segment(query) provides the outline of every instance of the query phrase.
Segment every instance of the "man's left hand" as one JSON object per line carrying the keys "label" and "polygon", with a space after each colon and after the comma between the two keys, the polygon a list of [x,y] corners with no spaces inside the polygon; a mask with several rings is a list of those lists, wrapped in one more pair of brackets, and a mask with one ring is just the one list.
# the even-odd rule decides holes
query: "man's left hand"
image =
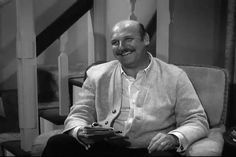
{"label": "man's left hand", "polygon": [[149,153],[151,153],[155,151],[163,151],[173,149],[175,149],[178,144],[178,139],[173,135],[163,133],[159,133],[155,136],[154,136],[149,144],[148,149]]}

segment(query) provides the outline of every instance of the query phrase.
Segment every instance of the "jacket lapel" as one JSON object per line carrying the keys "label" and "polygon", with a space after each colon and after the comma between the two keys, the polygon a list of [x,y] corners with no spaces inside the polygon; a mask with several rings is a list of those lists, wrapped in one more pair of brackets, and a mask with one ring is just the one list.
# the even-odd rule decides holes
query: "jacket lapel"
{"label": "jacket lapel", "polygon": [[111,76],[111,78],[109,83],[108,92],[109,90],[108,97],[108,102],[110,106],[110,110],[111,110],[108,115],[106,119],[101,123],[103,123],[107,126],[111,126],[115,117],[117,117],[119,113],[121,108],[122,98],[122,87],[121,74],[119,68],[119,66],[116,66]]}

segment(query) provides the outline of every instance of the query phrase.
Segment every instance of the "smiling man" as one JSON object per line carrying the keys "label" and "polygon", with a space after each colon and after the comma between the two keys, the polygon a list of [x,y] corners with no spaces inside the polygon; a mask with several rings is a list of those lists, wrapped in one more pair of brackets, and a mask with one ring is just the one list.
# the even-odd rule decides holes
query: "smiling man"
{"label": "smiling man", "polygon": [[149,55],[147,52],[146,48],[149,44],[149,38],[148,34],[144,31],[143,25],[139,24],[135,21],[123,21],[119,23],[112,29],[111,43],[114,55],[120,62],[125,73],[135,78],[138,71],[145,69],[149,64],[150,60],[149,59]]}
{"label": "smiling man", "polygon": [[[191,143],[207,135],[208,131],[208,124],[206,114],[194,89],[189,79],[183,70],[174,65],[168,64],[152,56],[147,50],[149,43],[149,37],[142,24],[136,21],[126,20],[117,23],[113,28],[111,34],[111,46],[116,60],[93,66],[87,72],[87,78],[84,83],[78,101],[73,105],[69,114],[65,122],[65,128],[63,134],[57,135],[50,138],[44,151],[42,156],[66,156],[70,155],[83,156],[147,156],[180,156],[179,152],[184,152]],[[112,127],[115,131],[119,131],[122,138],[99,140],[83,137],[84,129],[94,123],[98,126],[106,127]],[[84,148],[81,139],[85,142],[90,143],[89,147]]]}

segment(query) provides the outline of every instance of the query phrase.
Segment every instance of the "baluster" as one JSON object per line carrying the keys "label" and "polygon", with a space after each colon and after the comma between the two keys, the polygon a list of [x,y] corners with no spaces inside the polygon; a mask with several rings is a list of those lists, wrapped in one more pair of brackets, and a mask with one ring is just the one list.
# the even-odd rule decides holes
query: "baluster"
{"label": "baluster", "polygon": [[69,97],[68,80],[68,56],[65,51],[66,49],[66,45],[68,41],[68,34],[66,31],[60,38],[60,54],[58,57],[58,75],[59,93],[59,115],[64,116],[62,115],[67,115],[69,112],[69,105],[70,107],[69,101]]}
{"label": "baluster", "polygon": [[130,13],[129,18],[130,20],[134,20],[137,21],[137,18],[134,12],[135,10],[135,6],[136,0],[130,0]]}
{"label": "baluster", "polygon": [[37,96],[38,98],[37,91],[37,67],[36,48],[35,50],[36,45],[34,25],[33,6],[33,2],[26,0],[17,0],[16,3],[17,32],[16,40],[17,46],[17,67],[18,65],[17,74],[18,101],[19,124],[21,137],[21,148],[26,151],[30,151],[34,139],[38,134],[38,101]]}

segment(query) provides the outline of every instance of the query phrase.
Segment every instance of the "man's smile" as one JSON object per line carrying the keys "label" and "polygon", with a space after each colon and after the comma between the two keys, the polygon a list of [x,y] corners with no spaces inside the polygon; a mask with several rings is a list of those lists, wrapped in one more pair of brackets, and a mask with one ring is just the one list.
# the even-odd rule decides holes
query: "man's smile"
{"label": "man's smile", "polygon": [[127,51],[123,53],[122,52],[121,56],[126,56],[132,53],[132,51]]}
{"label": "man's smile", "polygon": [[120,50],[116,52],[116,55],[121,56],[126,56],[133,53],[135,50],[136,49],[129,48],[125,48],[127,49]]}

